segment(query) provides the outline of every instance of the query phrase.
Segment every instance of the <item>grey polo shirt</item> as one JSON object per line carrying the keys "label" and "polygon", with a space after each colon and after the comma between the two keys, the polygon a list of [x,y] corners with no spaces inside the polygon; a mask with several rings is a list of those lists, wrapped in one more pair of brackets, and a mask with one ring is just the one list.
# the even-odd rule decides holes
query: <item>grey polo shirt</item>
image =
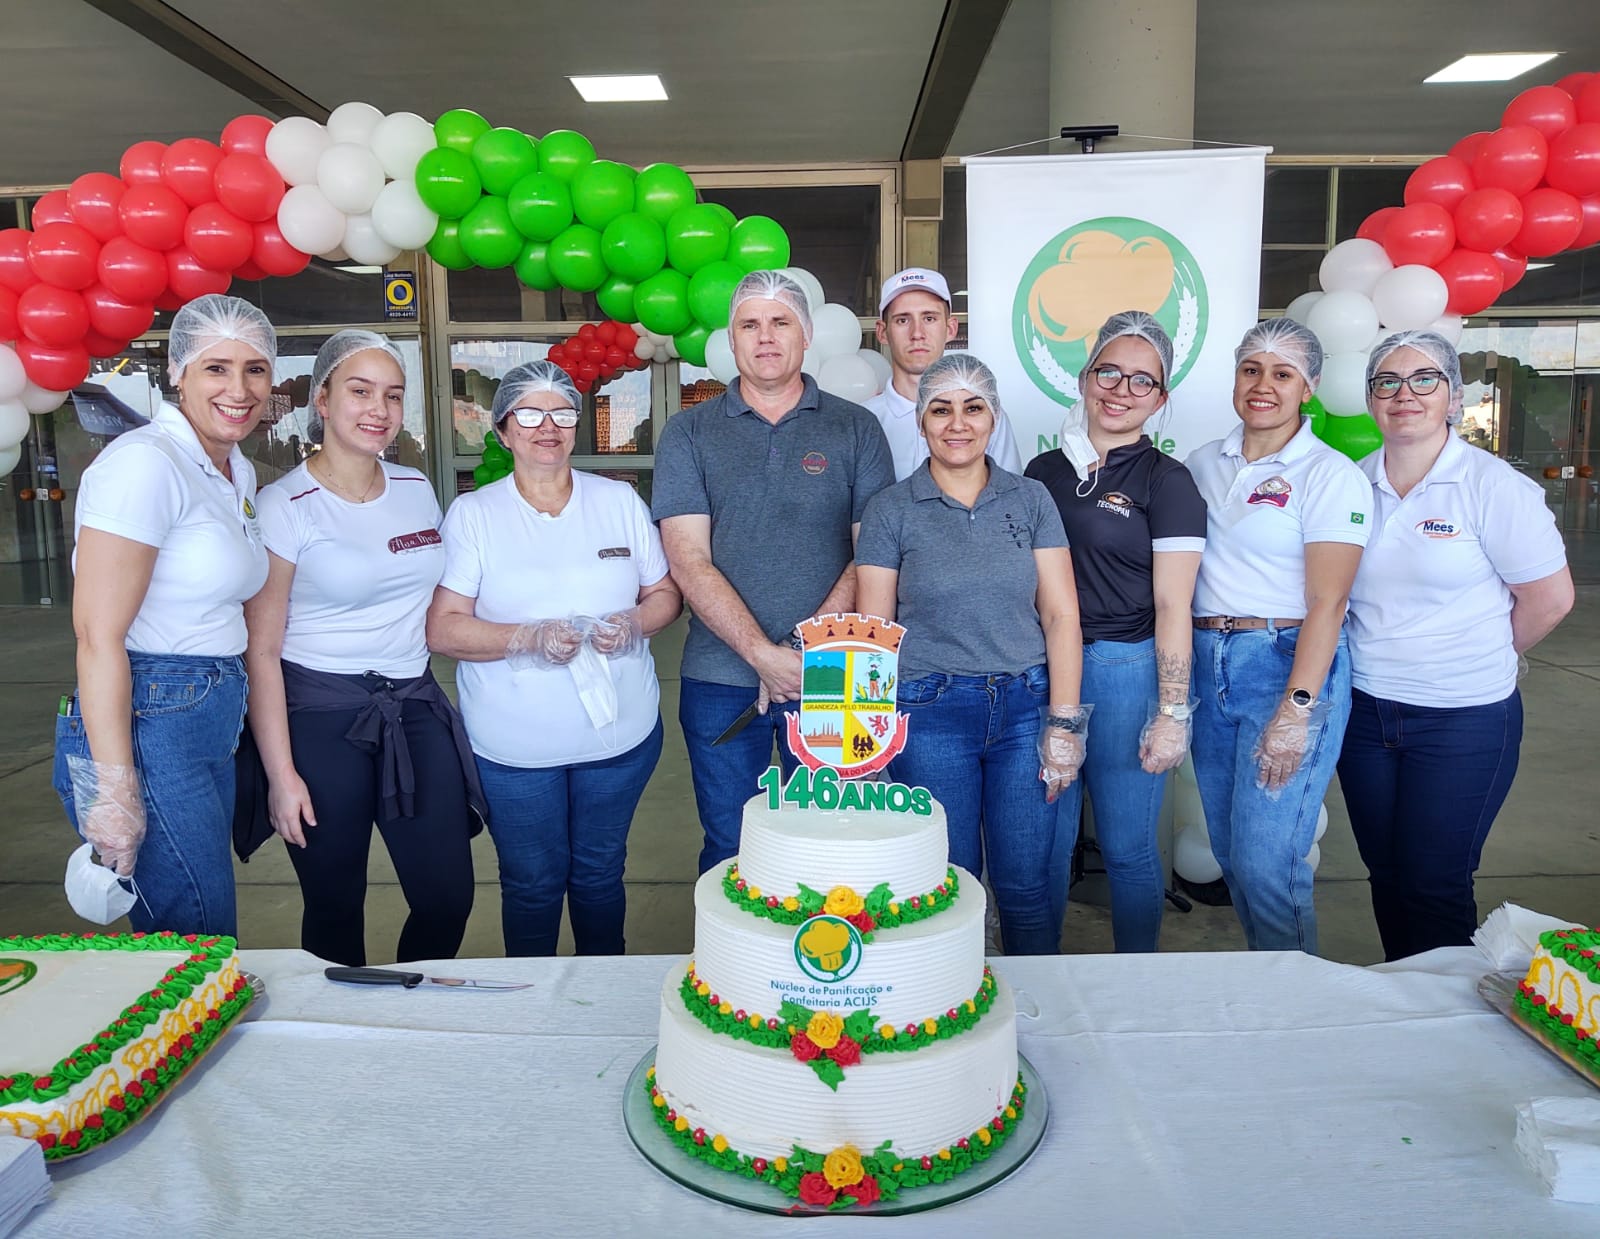
{"label": "grey polo shirt", "polygon": [[[770,639],[781,640],[801,621],[812,616],[853,557],[851,527],[860,522],[868,499],[893,481],[893,465],[883,431],[871,412],[820,390],[808,374],[797,406],[772,425],[743,399],[738,379],[722,395],[670,418],[655,451],[652,514],[655,520],[700,513],[711,517],[711,557]],[[682,675],[715,683],[753,687],[759,682],[755,671],[698,617],[692,615],[682,663]]]}
{"label": "grey polo shirt", "polygon": [[1045,643],[1036,603],[1038,577],[1033,550],[1068,546],[1059,512],[1045,485],[1001,469],[989,458],[990,480],[970,509],[941,492],[925,461],[911,476],[882,492],[867,505],[858,540],[856,563],[897,570],[897,620],[908,629],[899,655],[902,682],[939,672],[955,675],[1014,674],[1045,662]]}

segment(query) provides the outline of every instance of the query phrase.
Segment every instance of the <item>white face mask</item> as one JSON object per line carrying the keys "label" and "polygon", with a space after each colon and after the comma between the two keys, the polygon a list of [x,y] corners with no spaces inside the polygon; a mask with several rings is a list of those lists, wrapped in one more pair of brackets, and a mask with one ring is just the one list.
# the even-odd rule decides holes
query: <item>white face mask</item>
{"label": "white face mask", "polygon": [[1083,404],[1081,400],[1067,412],[1059,437],[1060,449],[1072,464],[1080,479],[1077,491],[1080,498],[1092,492],[1098,476],[1099,454],[1088,437],[1086,419],[1083,412]]}
{"label": "white face mask", "polygon": [[64,886],[70,906],[77,915],[96,924],[107,925],[127,914],[141,898],[131,877],[125,886],[113,870],[92,861],[93,844],[85,843],[72,853],[67,863]]}
{"label": "white face mask", "polygon": [[609,661],[594,650],[586,641],[577,654],[567,665],[580,699],[589,718],[604,740],[607,728],[617,720],[617,691],[611,677]]}

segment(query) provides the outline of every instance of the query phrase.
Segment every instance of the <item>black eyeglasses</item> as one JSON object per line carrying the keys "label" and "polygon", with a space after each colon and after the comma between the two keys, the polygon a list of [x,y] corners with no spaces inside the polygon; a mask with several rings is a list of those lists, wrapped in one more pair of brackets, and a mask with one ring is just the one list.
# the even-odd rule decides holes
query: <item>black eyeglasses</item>
{"label": "black eyeglasses", "polygon": [[1115,366],[1106,365],[1094,369],[1093,375],[1098,385],[1105,390],[1115,390],[1126,378],[1129,390],[1134,396],[1143,397],[1163,388],[1161,382],[1152,376],[1142,371],[1126,372]]}
{"label": "black eyeglasses", "polygon": [[1368,382],[1368,389],[1371,394],[1384,399],[1396,398],[1403,386],[1419,397],[1427,396],[1434,392],[1447,376],[1436,370],[1422,370],[1405,377],[1391,372],[1376,373]]}

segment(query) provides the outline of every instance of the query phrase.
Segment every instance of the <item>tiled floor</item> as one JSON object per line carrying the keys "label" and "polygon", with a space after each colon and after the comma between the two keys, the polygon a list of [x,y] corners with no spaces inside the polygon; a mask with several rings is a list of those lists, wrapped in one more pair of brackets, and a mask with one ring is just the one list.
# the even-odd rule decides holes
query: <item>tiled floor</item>
{"label": "tiled floor", "polygon": [[[1579,604],[1562,628],[1534,652],[1532,670],[1524,682],[1527,728],[1518,780],[1485,848],[1478,883],[1480,913],[1507,899],[1589,924],[1600,923],[1600,762],[1594,737],[1600,730],[1600,542],[1572,543]],[[72,686],[74,650],[68,611],[0,607],[0,935],[87,927],[70,914],[60,884],[65,859],[74,842],[50,785],[51,728],[57,699]],[[680,953],[692,949],[692,886],[700,837],[684,749],[675,725],[681,623],[655,642],[667,723],[665,751],[633,825],[628,868],[628,948],[639,953]],[[1340,961],[1366,963],[1381,958],[1364,876],[1339,794],[1333,791],[1316,892],[1323,954]],[[282,848],[272,842],[237,871],[242,943],[250,947],[298,946],[299,890]],[[1232,950],[1243,945],[1231,908],[1196,907],[1187,914],[1168,908],[1162,944],[1167,950]],[[371,962],[390,962],[405,907],[381,844],[373,852],[367,908]],[[463,955],[501,954],[496,864],[487,835],[476,840],[478,892]],[[1108,912],[1079,897],[1093,893],[1078,889],[1061,942],[1066,952],[1107,952],[1111,944]],[[454,669],[441,659],[436,671],[447,682]]]}

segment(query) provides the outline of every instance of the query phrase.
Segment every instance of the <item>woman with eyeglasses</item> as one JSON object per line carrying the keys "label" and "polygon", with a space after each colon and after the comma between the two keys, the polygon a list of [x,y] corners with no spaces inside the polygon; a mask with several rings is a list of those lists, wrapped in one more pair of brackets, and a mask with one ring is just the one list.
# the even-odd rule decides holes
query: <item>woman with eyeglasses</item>
{"label": "woman with eyeglasses", "polygon": [[1360,464],[1372,489],[1373,532],[1349,597],[1353,703],[1338,768],[1355,838],[1369,871],[1372,903],[1387,960],[1394,960],[1438,947],[1467,944],[1478,923],[1473,882],[1483,843],[1516,774],[1524,718],[1517,684],[1519,657],[1545,637],[1573,607],[1574,591],[1563,542],[1540,486],[1491,454],[1468,445],[1451,429],[1462,419],[1463,385],[1458,355],[1448,341],[1428,331],[1387,336],[1370,354],[1367,375],[1368,406],[1383,436],[1383,446]]}
{"label": "woman with eyeglasses", "polygon": [[1117,951],[1151,952],[1157,950],[1166,888],[1157,835],[1167,772],[1181,763],[1188,750],[1190,733],[1191,605],[1206,534],[1206,507],[1183,463],[1158,451],[1143,428],[1167,406],[1173,344],[1153,315],[1125,310],[1103,324],[1080,378],[1080,400],[1062,434],[1062,449],[1038,455],[1025,473],[1046,485],[1060,512],[1069,542],[1083,635],[1083,699],[1094,706],[1095,732],[1080,779],[1059,800],[1057,842],[1050,869],[1052,912],[1058,930],[1065,911],[1070,866],[1085,794],[1094,806],[1096,835],[1110,884],[1114,941]]}
{"label": "woman with eyeglasses", "polygon": [[648,638],[675,620],[683,605],[647,507],[628,484],[571,469],[581,399],[568,375],[548,360],[516,366],[501,381],[491,409],[496,432],[514,459],[513,474],[452,503],[442,529],[447,564],[427,619],[431,649],[458,659],[459,699],[489,806],[489,829],[499,858],[505,950],[511,956],[554,955],[565,903],[578,955],[624,952],[624,869],[628,828],[662,748],[659,689]]}

